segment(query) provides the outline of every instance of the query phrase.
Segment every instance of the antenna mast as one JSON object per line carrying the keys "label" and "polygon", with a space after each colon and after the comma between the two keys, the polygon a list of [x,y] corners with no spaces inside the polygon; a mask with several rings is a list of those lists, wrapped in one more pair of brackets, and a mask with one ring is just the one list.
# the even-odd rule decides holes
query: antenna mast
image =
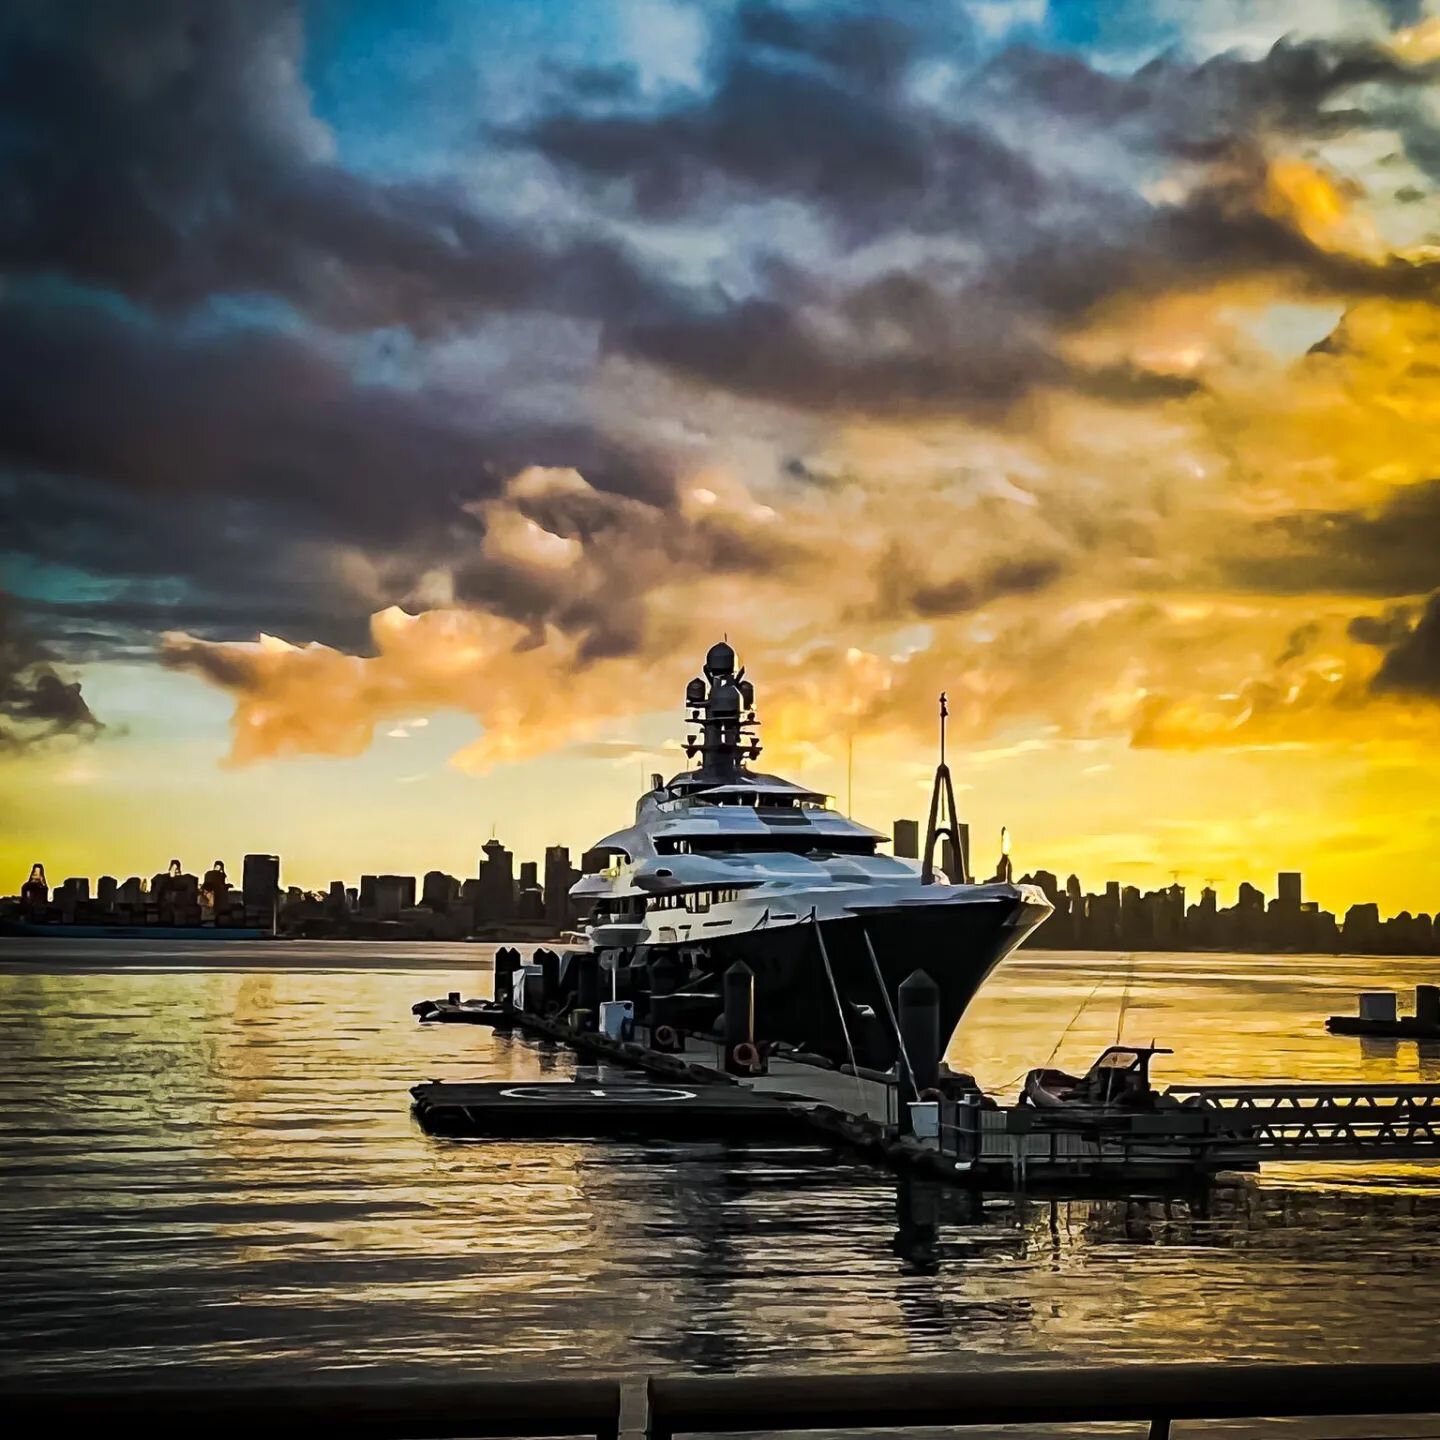
{"label": "antenna mast", "polygon": [[935,774],[931,798],[921,879],[924,884],[935,883],[935,851],[938,839],[948,839],[954,852],[956,874],[951,877],[956,883],[970,883],[968,857],[958,818],[950,772],[946,760],[946,721],[949,713],[947,694],[943,691],[939,698],[939,762]]}

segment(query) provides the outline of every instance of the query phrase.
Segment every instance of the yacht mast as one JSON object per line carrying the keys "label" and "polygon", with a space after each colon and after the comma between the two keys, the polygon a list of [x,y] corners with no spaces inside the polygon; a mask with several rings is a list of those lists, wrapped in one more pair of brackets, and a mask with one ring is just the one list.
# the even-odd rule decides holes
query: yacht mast
{"label": "yacht mast", "polygon": [[698,776],[719,783],[736,780],[743,772],[743,761],[757,759],[762,747],[752,732],[758,727],[754,704],[754,689],[741,667],[737,673],[735,651],[723,640],[709,648],[703,670],[704,678],[694,678],[686,688],[687,719],[700,727],[701,736],[689,735],[683,750],[688,757],[701,756]]}

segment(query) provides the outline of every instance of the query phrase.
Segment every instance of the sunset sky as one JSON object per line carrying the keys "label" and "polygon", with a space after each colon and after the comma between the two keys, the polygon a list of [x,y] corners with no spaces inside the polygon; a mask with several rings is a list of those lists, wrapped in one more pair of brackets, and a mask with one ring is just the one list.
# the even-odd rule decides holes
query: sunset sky
{"label": "sunset sky", "polygon": [[756,683],[768,767],[832,792],[870,825],[924,812],[935,755],[935,696],[950,694],[953,768],[983,874],[1008,824],[1017,866],[1145,885],[1260,882],[1299,867],[1311,899],[1435,911],[1440,889],[1440,10],[1422,0],[763,0],[337,0],[54,4],[19,0],[0,14],[0,885],[12,893],[38,858],[52,880],[279,851],[289,884],[438,868],[468,876],[491,830],[525,857],[626,824],[643,775],[683,768],[680,700],[708,645],[727,633]]}

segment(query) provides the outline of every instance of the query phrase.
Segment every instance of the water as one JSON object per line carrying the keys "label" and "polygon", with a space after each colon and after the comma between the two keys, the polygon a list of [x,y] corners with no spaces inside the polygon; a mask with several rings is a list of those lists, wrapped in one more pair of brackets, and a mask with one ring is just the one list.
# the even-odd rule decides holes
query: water
{"label": "water", "polygon": [[[822,1148],[441,1141],[421,1135],[408,1114],[408,1087],[420,1078],[556,1078],[575,1073],[570,1055],[476,1027],[417,1025],[410,1003],[452,989],[487,994],[490,947],[305,944],[4,941],[0,955],[0,1377],[33,1383],[154,1379],[294,1380],[336,1371],[371,1375],[893,1367],[1054,1360],[1432,1358],[1440,1309],[1440,1170],[1417,1165],[1284,1167],[1189,1200],[1022,1202],[909,1182]],[[997,1089],[1044,1060],[1081,1068],[1114,1036],[1124,995],[1124,1038],[1175,1046],[1157,1062],[1156,1080],[1440,1080],[1440,1054],[1427,1048],[1328,1037],[1321,1022],[1365,987],[1403,988],[1433,977],[1434,961],[1385,958],[1034,954],[1019,955],[992,979],[957,1033],[951,1057]]]}

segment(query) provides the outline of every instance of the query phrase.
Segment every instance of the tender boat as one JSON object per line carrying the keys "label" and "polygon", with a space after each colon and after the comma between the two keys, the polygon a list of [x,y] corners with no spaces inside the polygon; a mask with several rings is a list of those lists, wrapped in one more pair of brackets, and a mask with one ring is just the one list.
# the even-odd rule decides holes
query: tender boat
{"label": "tender boat", "polygon": [[1082,1118],[1090,1118],[1098,1111],[1119,1113],[1148,1111],[1156,1108],[1160,1098],[1150,1084],[1149,1067],[1153,1055],[1174,1053],[1164,1048],[1115,1045],[1107,1048],[1081,1078],[1051,1067],[1032,1069],[1026,1078],[1019,1102],[1050,1111],[1072,1111]]}
{"label": "tender boat", "polygon": [[756,1040],[784,1042],[843,1061],[887,1068],[897,1056],[892,1010],[898,985],[915,969],[924,968],[939,989],[945,1039],[990,971],[1051,913],[1040,888],[1007,880],[973,884],[936,870],[927,878],[918,861],[880,853],[888,837],[839,813],[814,789],[747,767],[760,756],[754,690],[728,642],[711,646],[700,677],[689,682],[685,698],[691,732],[683,749],[696,766],[665,781],[659,774],[638,801],[633,824],[603,837],[590,851],[592,868],[570,891],[590,908],[587,943],[598,954],[606,993],[635,999],[642,1016],[651,989],[684,997],[666,1007],[690,1028],[709,1031],[720,1010],[720,975],[742,959],[754,972]]}

